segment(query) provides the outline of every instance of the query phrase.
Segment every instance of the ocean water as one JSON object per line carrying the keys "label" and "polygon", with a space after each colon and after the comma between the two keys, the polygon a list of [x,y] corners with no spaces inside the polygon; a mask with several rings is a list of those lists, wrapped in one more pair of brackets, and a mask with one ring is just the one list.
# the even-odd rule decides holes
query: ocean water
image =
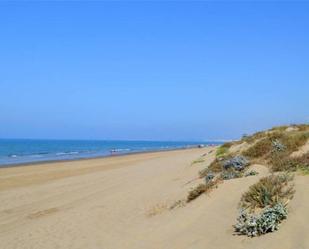
{"label": "ocean water", "polygon": [[155,151],[182,148],[196,147],[200,144],[208,145],[218,143],[212,142],[177,142],[155,141],[100,141],[96,140],[92,141],[80,140],[43,140],[21,139],[0,139],[0,167],[11,165],[26,163],[47,161],[68,160],[86,158],[102,157],[105,156],[138,152]]}

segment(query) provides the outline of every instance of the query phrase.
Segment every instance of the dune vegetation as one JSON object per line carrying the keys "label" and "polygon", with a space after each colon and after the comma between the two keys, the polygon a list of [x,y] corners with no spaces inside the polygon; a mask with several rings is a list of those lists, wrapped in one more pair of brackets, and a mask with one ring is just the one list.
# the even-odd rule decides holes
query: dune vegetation
{"label": "dune vegetation", "polygon": [[192,201],[202,194],[208,191],[208,189],[218,187],[218,183],[222,181],[250,176],[255,176],[259,173],[251,169],[254,165],[262,165],[268,168],[268,176],[262,178],[257,176],[258,181],[246,190],[245,188],[239,203],[239,210],[240,214],[234,227],[236,233],[246,235],[250,237],[257,236],[277,230],[282,220],[286,219],[288,214],[288,204],[294,195],[293,175],[300,174],[304,175],[309,173],[309,125],[302,124],[296,125],[275,127],[269,130],[258,132],[252,135],[245,135],[239,141],[235,141],[223,144],[217,149],[215,158],[212,162],[199,172],[199,178],[204,178],[206,183],[200,185],[189,193],[188,197],[188,201]]}

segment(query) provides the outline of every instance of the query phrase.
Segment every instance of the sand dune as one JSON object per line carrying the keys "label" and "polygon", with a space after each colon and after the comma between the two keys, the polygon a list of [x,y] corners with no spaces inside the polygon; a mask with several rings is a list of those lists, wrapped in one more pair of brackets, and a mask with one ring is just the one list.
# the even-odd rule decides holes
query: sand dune
{"label": "sand dune", "polygon": [[204,195],[183,207],[167,210],[175,201],[185,198],[189,189],[201,180],[190,181],[196,178],[197,172],[214,158],[214,153],[207,154],[205,162],[191,165],[192,161],[214,148],[184,150],[131,155],[119,157],[54,163],[40,165],[0,169],[0,248],[58,249],[96,249],[135,248],[142,249],[205,248],[212,249],[229,248],[234,249],[250,248],[261,249],[266,248],[279,249],[309,249],[309,239],[306,235],[309,226],[306,222],[309,218],[309,177],[296,176],[296,194],[290,205],[290,215],[277,232],[253,239],[242,236],[234,236],[232,227],[237,215],[237,207],[241,194],[261,177],[269,173],[267,168],[261,165],[254,166],[260,175],[226,181],[208,195]]}

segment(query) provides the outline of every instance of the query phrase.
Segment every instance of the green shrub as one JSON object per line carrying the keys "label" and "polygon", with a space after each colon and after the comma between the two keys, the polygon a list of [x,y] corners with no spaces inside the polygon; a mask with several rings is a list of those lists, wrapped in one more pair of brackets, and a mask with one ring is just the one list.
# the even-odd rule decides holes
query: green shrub
{"label": "green shrub", "polygon": [[281,221],[287,218],[287,212],[286,205],[289,200],[293,198],[294,192],[293,184],[291,182],[294,176],[287,174],[280,174],[278,175],[271,175],[263,178],[258,182],[250,187],[248,191],[244,193],[241,199],[240,206],[248,210],[246,211],[242,208],[240,215],[237,219],[237,223],[234,227],[236,232],[251,237],[257,236],[277,230]]}
{"label": "green shrub", "polygon": [[228,153],[229,148],[222,146],[221,146],[217,149],[216,153],[216,157],[221,157],[225,155],[227,153]]}
{"label": "green shrub", "polygon": [[264,208],[268,206],[273,206],[280,202],[285,203],[293,197],[294,193],[294,187],[291,183],[293,176],[288,174],[280,174],[278,175],[271,175],[260,179],[260,181],[250,187],[248,191],[243,194],[241,198],[240,207],[252,209],[258,208]]}

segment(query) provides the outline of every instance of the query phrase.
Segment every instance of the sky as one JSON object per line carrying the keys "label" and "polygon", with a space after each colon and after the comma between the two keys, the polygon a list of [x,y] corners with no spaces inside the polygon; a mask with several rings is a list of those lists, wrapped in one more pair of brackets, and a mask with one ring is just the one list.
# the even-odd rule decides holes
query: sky
{"label": "sky", "polygon": [[98,139],[153,140],[207,140],[236,139],[244,134],[282,124],[309,123],[309,2],[196,2],[177,1],[165,2],[122,1],[98,2],[75,1],[35,2],[0,2],[0,138]]}

